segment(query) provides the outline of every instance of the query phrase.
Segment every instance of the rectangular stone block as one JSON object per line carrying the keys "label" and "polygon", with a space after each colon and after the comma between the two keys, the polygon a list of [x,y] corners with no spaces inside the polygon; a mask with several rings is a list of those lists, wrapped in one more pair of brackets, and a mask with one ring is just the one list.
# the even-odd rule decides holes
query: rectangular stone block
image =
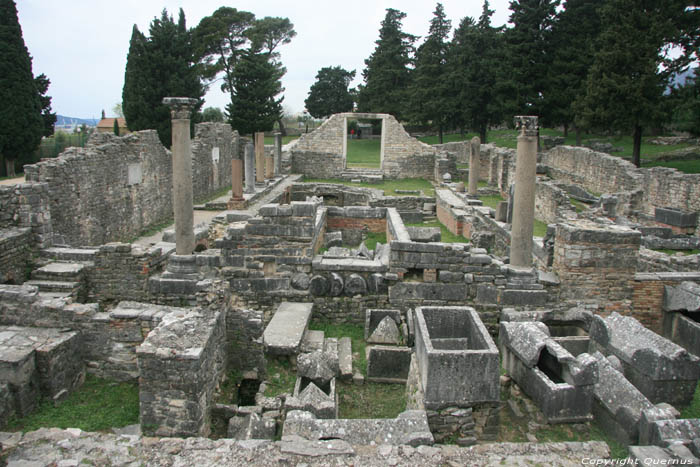
{"label": "rectangular stone block", "polygon": [[366,348],[367,358],[367,380],[372,382],[393,383],[405,384],[408,376],[412,352],[410,348],[404,347],[377,345],[371,345]]}

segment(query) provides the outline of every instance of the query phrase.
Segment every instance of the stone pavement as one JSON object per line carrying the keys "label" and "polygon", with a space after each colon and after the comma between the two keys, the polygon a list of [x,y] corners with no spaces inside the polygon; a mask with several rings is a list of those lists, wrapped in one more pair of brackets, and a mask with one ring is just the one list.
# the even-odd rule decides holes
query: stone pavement
{"label": "stone pavement", "polygon": [[0,433],[0,441],[3,447],[2,455],[8,467],[20,467],[97,465],[142,466],[156,467],[165,466],[233,466],[246,465],[255,466],[286,465],[329,466],[412,466],[419,465],[472,466],[525,466],[536,465],[559,466],[580,466],[584,460],[608,459],[609,449],[604,442],[520,443],[486,444],[463,448],[453,445],[411,447],[385,445],[353,446],[341,440],[307,441],[297,437],[284,437],[278,442],[258,440],[238,441],[230,439],[213,440],[204,438],[156,438],[83,432],[78,429],[41,429],[30,433]]}

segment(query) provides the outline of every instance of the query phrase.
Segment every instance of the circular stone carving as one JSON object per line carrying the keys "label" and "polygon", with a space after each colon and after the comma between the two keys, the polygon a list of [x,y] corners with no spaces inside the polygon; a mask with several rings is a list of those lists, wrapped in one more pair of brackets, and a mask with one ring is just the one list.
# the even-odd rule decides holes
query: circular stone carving
{"label": "circular stone carving", "polygon": [[369,293],[374,294],[384,294],[388,292],[388,287],[383,275],[378,273],[374,273],[369,276],[368,281],[368,289]]}
{"label": "circular stone carving", "polygon": [[347,277],[345,285],[345,294],[349,296],[364,295],[367,291],[367,285],[363,277],[358,274],[353,273]]}
{"label": "circular stone carving", "polygon": [[334,297],[339,295],[343,292],[344,284],[343,278],[339,274],[332,272],[330,276],[330,295]]}
{"label": "circular stone carving", "polygon": [[327,278],[321,275],[317,275],[312,277],[309,284],[309,289],[312,295],[317,296],[324,296],[328,294],[330,288],[330,284]]}
{"label": "circular stone carving", "polygon": [[297,290],[308,290],[310,286],[310,280],[308,275],[304,273],[300,273],[293,275],[290,282],[292,287]]}

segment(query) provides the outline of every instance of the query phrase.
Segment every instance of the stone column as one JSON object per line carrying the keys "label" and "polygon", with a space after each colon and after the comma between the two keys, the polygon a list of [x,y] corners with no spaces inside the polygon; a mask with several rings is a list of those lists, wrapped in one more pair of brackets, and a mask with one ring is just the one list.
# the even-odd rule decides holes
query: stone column
{"label": "stone column", "polygon": [[267,152],[265,155],[265,177],[266,179],[270,179],[274,178],[274,160],[272,155],[267,155]]}
{"label": "stone column", "polygon": [[232,151],[233,152],[232,161],[232,200],[239,200],[243,199],[243,162],[240,156],[240,137],[235,131],[234,135]]}
{"label": "stone column", "polygon": [[257,132],[254,134],[255,146],[255,168],[256,182],[260,183],[264,183],[265,179],[265,171],[264,148],[264,132]]}
{"label": "stone column", "polygon": [[282,137],[281,132],[275,132],[274,137],[275,137],[274,146],[274,175],[278,177],[281,173],[281,168],[282,146]]}
{"label": "stone column", "polygon": [[252,142],[248,142],[245,148],[245,193],[250,194],[255,194],[255,155],[254,146]]}
{"label": "stone column", "polygon": [[192,164],[190,129],[190,115],[197,102],[197,99],[178,97],[167,97],[163,99],[163,103],[171,108],[172,132],[172,154],[173,188],[172,194],[175,224],[176,248],[176,255],[191,255],[194,249],[195,241],[193,227],[193,197]]}
{"label": "stone column", "polygon": [[470,146],[469,175],[468,182],[468,195],[475,196],[477,195],[480,167],[480,138],[476,136],[471,139]]}
{"label": "stone column", "polygon": [[517,140],[517,152],[515,182],[515,191],[513,199],[513,217],[511,233],[510,258],[510,265],[521,267],[532,267],[532,251],[535,199],[536,170],[537,158],[537,142],[538,118],[534,116],[515,116],[515,126],[520,130]]}

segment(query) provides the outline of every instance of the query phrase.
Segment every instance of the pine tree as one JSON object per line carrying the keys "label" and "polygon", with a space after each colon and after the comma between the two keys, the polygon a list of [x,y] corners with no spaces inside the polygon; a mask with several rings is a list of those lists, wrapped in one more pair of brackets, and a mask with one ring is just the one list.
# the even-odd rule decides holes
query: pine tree
{"label": "pine tree", "polygon": [[538,115],[542,124],[549,124],[552,104],[549,102],[551,89],[551,78],[550,67],[552,58],[551,49],[556,46],[551,40],[552,25],[554,21],[559,0],[510,0],[510,21],[514,26],[506,31],[508,46],[511,95],[508,111],[515,114]]}
{"label": "pine tree", "polygon": [[248,49],[241,54],[232,75],[232,102],[226,106],[229,123],[242,134],[251,134],[255,132],[272,130],[275,122],[281,118],[283,98],[276,98],[283,90],[280,80],[280,68],[270,60],[269,54],[261,53]]}
{"label": "pine tree", "polygon": [[348,87],[355,75],[355,71],[348,71],[338,66],[321,68],[316,75],[316,80],[310,88],[309,94],[305,101],[305,107],[309,114],[316,118],[322,118],[337,113],[353,111],[354,98],[348,89]]}
{"label": "pine tree", "polygon": [[410,80],[409,67],[412,63],[413,43],[417,40],[415,36],[405,33],[401,29],[401,21],[406,15],[402,12],[389,8],[381,25],[379,38],[376,42],[375,50],[365,62],[366,66],[362,73],[365,84],[360,87],[358,99],[358,110],[362,112],[379,112],[392,114],[398,119],[404,118],[406,113],[406,104]]}
{"label": "pine tree", "polygon": [[426,124],[431,123],[433,127],[437,127],[439,132],[439,142],[443,143],[443,132],[449,117],[448,109],[452,100],[448,82],[445,78],[447,67],[448,39],[452,23],[447,19],[442,5],[438,2],[430,22],[429,33],[422,45],[417,49],[412,81],[409,89],[410,113],[412,120]]}
{"label": "pine tree", "polygon": [[[588,72],[592,65],[595,52],[595,44],[601,29],[599,14],[599,8],[602,3],[598,0],[566,0],[563,11],[559,13],[552,29],[552,40],[556,45],[552,51],[552,62],[550,73],[552,86],[549,100],[552,108],[551,123],[555,125],[564,125],[566,135],[570,124],[574,122],[574,111],[573,102],[585,93],[585,83]],[[577,142],[580,146],[580,129],[576,128]]]}
{"label": "pine tree", "polygon": [[449,80],[452,96],[452,117],[454,122],[462,128],[466,126],[478,132],[483,143],[487,142],[487,131],[490,125],[500,123],[503,119],[503,101],[505,93],[504,83],[505,77],[503,66],[505,51],[505,44],[501,28],[491,27],[491,17],[494,11],[489,8],[488,0],[484,0],[481,16],[476,24],[471,17],[464,17],[455,33],[450,48],[448,67]]}
{"label": "pine tree", "polygon": [[193,48],[189,31],[187,30],[184,12],[180,9],[178,23],[174,22],[173,18],[164,9],[160,18],[154,18],[150,25],[149,32],[150,37],[146,39],[134,26],[128,57],[122,98],[124,112],[129,130],[156,129],[162,143],[168,148],[171,144],[171,132],[170,109],[161,103],[164,97],[190,97],[200,100],[195,108],[192,124],[197,120],[197,112],[202,107],[205,90],[200,78],[199,69],[195,64]]}
{"label": "pine tree", "polygon": [[677,20],[685,14],[684,1],[669,0],[664,2],[652,0],[609,0],[601,9],[602,31],[596,44],[597,51],[586,82],[586,94],[576,102],[577,124],[585,128],[631,131],[633,135],[633,162],[640,167],[640,152],[643,129],[657,124],[667,116],[661,103],[672,67],[660,67],[665,61],[665,47],[681,36]]}
{"label": "pine tree", "polygon": [[40,143],[44,128],[44,123],[41,112],[42,105],[33,75],[31,59],[24,42],[15,4],[13,0],[0,0],[0,71],[0,122],[0,156],[4,157],[7,176],[15,176],[15,162],[27,162]]}
{"label": "pine tree", "polygon": [[57,118],[56,113],[52,112],[51,102],[52,98],[46,94],[50,85],[50,80],[43,73],[35,78],[35,85],[39,94],[39,97],[41,105],[41,112],[43,123],[43,129],[42,136],[51,136],[54,132],[54,128]]}

